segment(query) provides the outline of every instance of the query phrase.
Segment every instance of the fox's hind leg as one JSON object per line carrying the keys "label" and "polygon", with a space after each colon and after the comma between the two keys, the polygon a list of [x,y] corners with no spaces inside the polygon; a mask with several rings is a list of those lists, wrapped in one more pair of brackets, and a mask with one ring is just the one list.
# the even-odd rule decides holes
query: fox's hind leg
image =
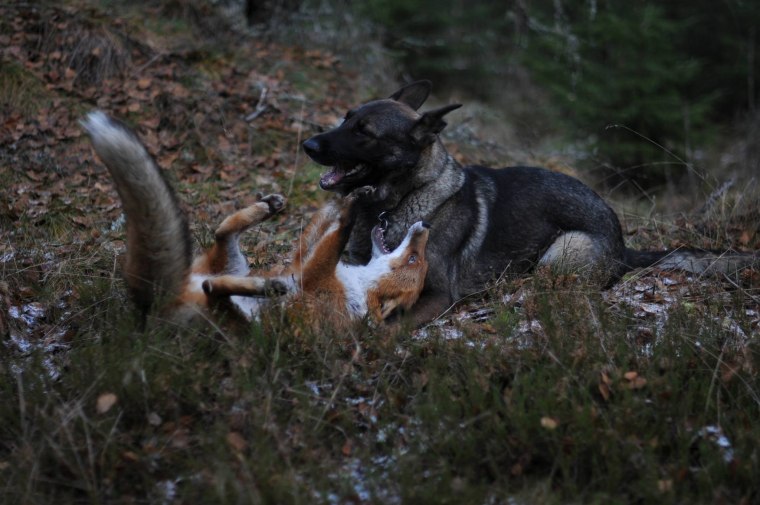
{"label": "fox's hind leg", "polygon": [[197,259],[192,272],[210,274],[222,274],[247,275],[249,270],[247,261],[240,250],[239,241],[240,235],[249,228],[265,220],[281,210],[285,204],[285,198],[278,194],[260,196],[258,202],[232,214],[224,219],[215,232],[215,243],[205,254]]}

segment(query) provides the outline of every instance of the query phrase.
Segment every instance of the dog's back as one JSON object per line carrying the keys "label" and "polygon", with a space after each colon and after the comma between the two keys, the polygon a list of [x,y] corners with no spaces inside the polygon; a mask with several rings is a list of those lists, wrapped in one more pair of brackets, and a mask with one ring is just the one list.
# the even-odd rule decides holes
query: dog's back
{"label": "dog's back", "polygon": [[[489,208],[478,210],[489,216],[488,226],[484,228],[482,243],[471,244],[472,249],[478,251],[478,263],[489,268],[483,275],[491,278],[501,273],[493,269],[508,265],[508,272],[524,273],[538,263],[551,264],[567,270],[574,270],[585,265],[593,265],[597,275],[606,278],[617,277],[621,271],[624,246],[620,224],[613,210],[590,188],[572,177],[540,168],[526,167],[514,167],[496,170],[479,167],[469,167],[465,169],[474,176],[473,185],[489,188]],[[494,255],[500,256],[500,261],[489,260]]]}

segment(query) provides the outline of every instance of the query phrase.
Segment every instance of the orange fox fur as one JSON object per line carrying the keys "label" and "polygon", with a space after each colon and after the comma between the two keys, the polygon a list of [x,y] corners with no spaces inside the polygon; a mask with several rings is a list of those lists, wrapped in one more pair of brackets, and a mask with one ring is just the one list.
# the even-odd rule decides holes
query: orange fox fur
{"label": "orange fox fur", "polygon": [[257,317],[264,299],[274,293],[285,294],[312,317],[326,317],[331,323],[340,324],[368,315],[378,321],[385,319],[397,309],[408,309],[419,297],[427,270],[425,251],[428,235],[427,227],[420,223],[413,224],[401,245],[393,251],[384,250],[380,238],[369,265],[355,266],[340,263],[340,257],[353,225],[353,204],[361,195],[362,189],[338,202],[330,203],[317,212],[298,241],[291,265],[282,272],[252,276],[239,245],[240,234],[282,209],[286,200],[280,195],[268,195],[252,205],[228,216],[215,231],[215,244],[192,260],[189,227],[172,188],[135,134],[125,126],[98,111],[89,114],[82,124],[88,132],[97,153],[113,178],[127,218],[127,251],[124,273],[131,296],[145,315],[153,308],[158,308],[183,321],[200,313],[209,316],[211,307],[220,307],[249,319]]}
{"label": "orange fox fur", "polygon": [[353,204],[360,197],[353,193],[340,202],[331,202],[317,212],[297,242],[291,266],[280,275],[267,277],[226,275],[207,279],[203,284],[204,291],[212,298],[220,296],[260,296],[268,292],[300,293],[298,303],[312,318],[330,321],[334,325],[339,324],[368,315],[377,322],[387,318],[396,310],[406,310],[416,302],[422,289],[428,266],[425,256],[425,249],[428,237],[428,228],[422,223],[415,223],[409,230],[405,238],[396,250],[385,252],[378,249],[368,264],[363,266],[348,265],[341,262],[340,257],[350,234],[353,218]]}

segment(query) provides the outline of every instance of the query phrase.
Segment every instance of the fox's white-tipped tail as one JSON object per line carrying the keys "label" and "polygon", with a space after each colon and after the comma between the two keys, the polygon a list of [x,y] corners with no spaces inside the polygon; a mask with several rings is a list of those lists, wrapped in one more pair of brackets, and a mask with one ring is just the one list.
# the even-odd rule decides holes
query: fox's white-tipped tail
{"label": "fox's white-tipped tail", "polygon": [[128,127],[110,118],[104,112],[96,110],[90,113],[81,122],[91,138],[95,150],[113,178],[118,193],[121,199],[127,222],[127,256],[124,269],[127,284],[135,301],[143,310],[147,310],[158,301],[169,302],[178,296],[187,281],[192,258],[187,221],[179,206],[174,191],[164,178],[159,168],[138,138]]}
{"label": "fox's white-tipped tail", "polygon": [[89,134],[93,135],[104,132],[112,128],[110,119],[108,117],[105,113],[99,110],[94,110],[87,114],[85,118],[80,121],[83,127],[87,130]]}

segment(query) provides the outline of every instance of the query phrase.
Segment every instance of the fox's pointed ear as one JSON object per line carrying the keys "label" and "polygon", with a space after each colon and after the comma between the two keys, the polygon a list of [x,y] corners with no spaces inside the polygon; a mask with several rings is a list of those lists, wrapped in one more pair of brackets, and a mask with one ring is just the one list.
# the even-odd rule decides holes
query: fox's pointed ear
{"label": "fox's pointed ear", "polygon": [[419,80],[411,83],[401,88],[390,96],[389,98],[407,105],[416,111],[423,104],[430,94],[432,87],[431,81],[427,80]]}
{"label": "fox's pointed ear", "polygon": [[430,144],[435,140],[435,136],[443,130],[447,124],[443,119],[446,114],[461,107],[463,104],[452,104],[440,108],[425,112],[417,121],[409,133],[417,143],[424,145]]}

